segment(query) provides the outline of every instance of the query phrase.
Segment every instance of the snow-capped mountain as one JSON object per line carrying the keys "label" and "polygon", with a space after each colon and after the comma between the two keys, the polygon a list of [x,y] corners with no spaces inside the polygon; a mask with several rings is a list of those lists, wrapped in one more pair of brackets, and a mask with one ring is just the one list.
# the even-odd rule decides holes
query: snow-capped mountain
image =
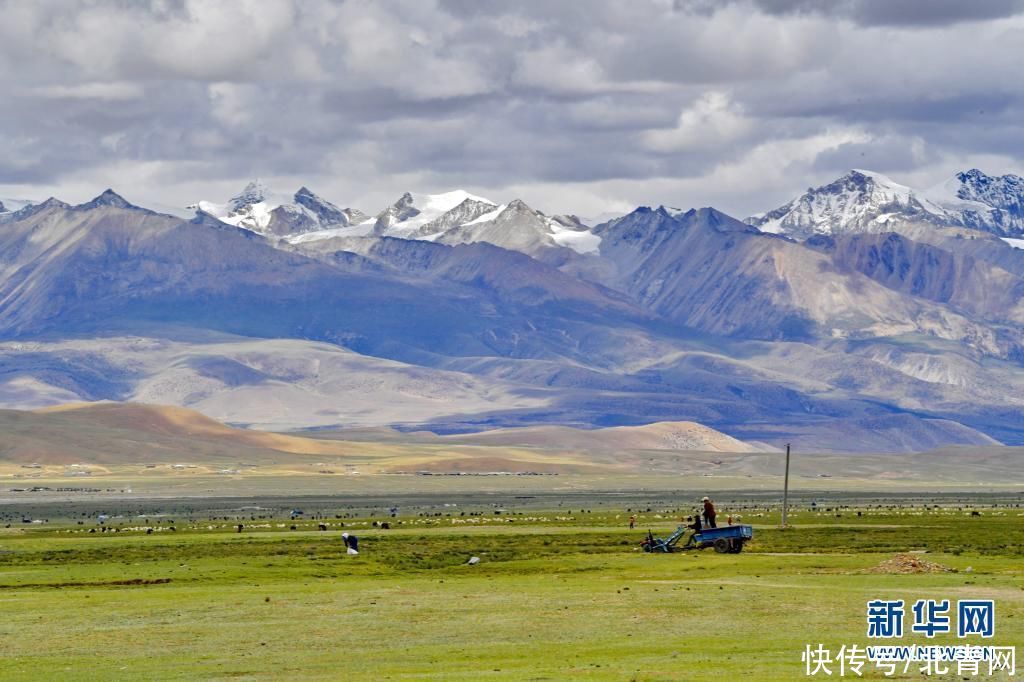
{"label": "snow-capped mountain", "polygon": [[360,211],[351,208],[341,209],[302,186],[290,199],[271,192],[259,179],[250,183],[237,195],[224,204],[202,201],[189,207],[197,212],[211,216],[222,222],[267,236],[285,236],[346,227],[365,221],[367,216]]}
{"label": "snow-capped mountain", "polygon": [[763,214],[747,218],[745,222],[758,227],[762,232],[779,233],[803,240],[814,234],[828,234],[835,235],[852,232],[880,232],[891,231],[893,221],[911,221],[941,224],[948,220],[944,210],[920,193],[881,174],[863,170],[853,170],[842,177],[824,186],[808,189],[804,194],[781,207]]}
{"label": "snow-capped mountain", "polygon": [[[358,222],[305,189],[282,201],[256,185],[219,210],[235,227],[202,210],[192,221],[137,208],[110,191],[75,207],[53,199],[5,216],[0,234],[0,345],[0,406],[143,397],[228,411],[244,423],[266,423],[267,411],[305,415],[288,423],[351,424],[373,411],[381,423],[419,425],[446,430],[552,422],[585,424],[688,419],[779,445],[795,439],[808,451],[835,449],[918,450],[950,444],[1024,443],[1024,367],[1024,256],[990,236],[921,226],[902,234],[833,234],[801,242],[762,232],[713,209],[642,208],[592,228],[570,216],[548,216],[519,200],[500,205],[463,194],[439,201],[411,194],[385,212],[389,228],[417,238],[372,235],[377,217]],[[390,408],[395,392],[350,370],[322,374],[326,352],[402,365],[433,406],[429,417]],[[875,196],[878,206],[931,207],[910,190],[885,198],[877,176],[867,197],[848,196],[848,208]],[[490,386],[486,398],[460,399],[457,385],[435,383],[436,371],[461,373],[461,386]],[[245,226],[247,219],[270,235],[297,228],[299,218],[335,226],[278,239],[266,238]],[[173,373],[150,374],[148,357],[163,366],[173,353]],[[363,237],[294,240],[331,232],[363,232]],[[131,345],[131,363],[113,362],[127,345]],[[261,225],[258,204],[272,217]]]}
{"label": "snow-capped mountain", "polygon": [[576,218],[564,216],[550,217],[530,207],[521,200],[499,205],[490,200],[462,190],[454,190],[446,193],[429,195],[406,193],[374,218],[346,229],[333,229],[310,232],[286,238],[291,244],[301,244],[334,237],[370,236],[432,241],[450,245],[484,242],[537,257],[559,254],[555,260],[563,260],[575,253],[592,254],[597,252],[600,238]]}
{"label": "snow-capped mountain", "polygon": [[976,169],[955,174],[943,183],[924,191],[916,190],[896,182],[884,175],[870,171],[854,170],[833,182],[817,188],[812,188],[796,199],[772,211],[748,218],[744,221],[766,232],[785,234],[801,241],[815,234],[838,235],[850,233],[875,233],[892,231],[902,225],[920,223],[968,228],[991,233],[1001,237],[1016,237],[1024,235],[1024,178],[1014,175],[991,177]]}
{"label": "snow-capped mountain", "polygon": [[423,225],[418,231],[419,236],[428,237],[439,235],[452,229],[486,217],[491,214],[496,215],[500,207],[496,207],[492,202],[471,198],[467,198],[458,205]]}
{"label": "snow-capped mountain", "polygon": [[926,195],[945,210],[947,214],[956,219],[956,224],[996,234],[1003,237],[1015,237],[1024,235],[1024,178],[1016,175],[989,176],[976,168],[957,174],[927,191]]}
{"label": "snow-capped mountain", "polygon": [[[456,190],[439,194],[415,194],[407,192],[395,202],[377,215],[373,227],[373,235],[406,238],[416,238],[438,233],[459,223],[460,218],[464,218],[466,222],[496,207],[495,202],[469,193],[463,190]],[[460,209],[444,220],[439,220],[455,209]]]}
{"label": "snow-capped mountain", "polygon": [[278,207],[282,202],[270,198],[268,188],[258,179],[247,185],[242,191],[223,204],[206,201],[202,201],[187,207],[216,218],[222,222],[263,234],[268,232],[271,211]]}
{"label": "snow-capped mountain", "polygon": [[565,219],[558,220],[547,216],[517,199],[506,205],[499,206],[473,220],[449,229],[437,237],[437,241],[447,244],[459,244],[484,242],[537,257],[555,251],[570,250],[578,254],[597,253],[601,239],[582,224],[576,225]]}
{"label": "snow-capped mountain", "polygon": [[357,209],[351,208],[340,209],[336,206],[320,197],[304,186],[293,196],[295,204],[306,209],[314,215],[322,226],[333,225],[350,226],[367,220],[368,216]]}
{"label": "snow-capped mountain", "polygon": [[35,203],[31,201],[20,199],[4,198],[0,198],[0,214],[5,213],[12,213],[20,210]]}

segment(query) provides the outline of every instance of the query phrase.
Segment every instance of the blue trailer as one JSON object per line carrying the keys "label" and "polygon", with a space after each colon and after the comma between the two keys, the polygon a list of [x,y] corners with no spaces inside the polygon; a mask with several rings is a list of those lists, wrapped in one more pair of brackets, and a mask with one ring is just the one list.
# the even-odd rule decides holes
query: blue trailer
{"label": "blue trailer", "polygon": [[753,530],[750,525],[736,525],[717,528],[705,528],[691,535],[681,546],[679,542],[686,533],[686,526],[679,526],[674,533],[667,538],[655,538],[650,530],[641,545],[645,552],[656,553],[667,553],[692,549],[704,549],[712,546],[718,553],[741,553],[744,544],[752,538]]}

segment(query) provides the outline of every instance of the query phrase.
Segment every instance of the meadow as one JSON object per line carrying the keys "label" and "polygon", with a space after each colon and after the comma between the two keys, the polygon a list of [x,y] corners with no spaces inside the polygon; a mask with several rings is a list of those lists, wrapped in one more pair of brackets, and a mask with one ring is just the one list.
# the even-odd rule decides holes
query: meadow
{"label": "meadow", "polygon": [[[169,517],[109,519],[104,533],[93,518],[0,527],[0,678],[13,680],[106,679],[319,679],[608,680],[805,679],[804,646],[868,645],[864,605],[870,599],[903,599],[914,599],[996,599],[996,646],[1024,643],[1024,511],[1020,495],[999,498],[819,500],[813,508],[805,497],[794,508],[791,528],[780,530],[777,506],[738,496],[733,505],[755,529],[755,539],[737,556],[706,551],[648,556],[637,548],[647,528],[665,536],[677,525],[680,506],[609,507],[608,503],[544,509],[547,499],[523,500],[519,509],[435,505],[432,511],[363,514],[354,510],[283,515],[273,504],[232,514],[210,508]],[[914,574],[893,573],[882,564],[903,552],[949,570]],[[360,556],[346,555],[339,536],[343,529],[360,536]],[[863,669],[865,679],[884,679],[870,664]],[[922,679],[915,669],[888,679]],[[928,643],[964,643],[953,634]],[[924,636],[908,635],[900,643],[926,643]],[[629,515],[637,515],[637,528],[628,529]]]}

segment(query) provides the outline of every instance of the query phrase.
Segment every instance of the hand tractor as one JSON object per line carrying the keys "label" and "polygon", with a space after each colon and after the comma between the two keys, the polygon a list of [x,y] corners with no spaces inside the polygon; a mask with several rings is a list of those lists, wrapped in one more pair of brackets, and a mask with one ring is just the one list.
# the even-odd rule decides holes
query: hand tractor
{"label": "hand tractor", "polygon": [[715,528],[705,528],[698,532],[693,533],[683,545],[677,544],[687,531],[687,526],[680,525],[668,538],[655,538],[652,532],[648,530],[648,535],[641,544],[644,551],[651,553],[668,553],[693,549],[704,549],[712,546],[718,553],[741,553],[744,543],[752,538],[752,527],[748,525],[738,525]]}

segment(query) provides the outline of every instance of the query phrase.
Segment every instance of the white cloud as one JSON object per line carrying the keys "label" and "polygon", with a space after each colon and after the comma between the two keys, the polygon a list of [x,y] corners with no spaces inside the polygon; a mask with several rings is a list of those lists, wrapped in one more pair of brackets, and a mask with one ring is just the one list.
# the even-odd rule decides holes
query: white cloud
{"label": "white cloud", "polygon": [[[706,196],[716,196],[725,201],[729,193],[743,194],[750,188],[765,196],[775,192],[786,201],[802,192],[809,183],[796,184],[795,180],[806,178],[812,174],[814,162],[821,154],[850,143],[863,143],[871,140],[871,134],[857,127],[840,126],[803,137],[768,140],[755,145],[740,158],[718,165],[701,177],[684,180],[680,185],[692,192],[702,189],[707,192]],[[737,213],[747,214],[772,208],[784,201],[774,201],[763,204],[759,209],[755,206],[736,204]]]}
{"label": "white cloud", "polygon": [[552,44],[519,54],[511,80],[514,85],[546,91],[557,94],[583,95],[588,94],[643,92],[652,93],[666,90],[666,86],[658,81],[641,79],[628,81],[617,81],[610,79],[597,59],[585,55],[562,44]]}
{"label": "white cloud", "polygon": [[229,126],[236,126],[245,124],[251,121],[253,116],[259,95],[258,90],[252,86],[227,82],[208,84],[207,91],[212,107],[211,111],[214,118]]}
{"label": "white cloud", "polygon": [[[381,86],[393,88],[412,100],[440,99],[478,95],[492,91],[495,86],[483,69],[483,63],[470,54],[468,48],[452,41],[461,24],[455,17],[447,17],[437,12],[428,12],[428,3],[417,3],[403,7],[409,12],[364,0],[353,0],[341,4],[337,10],[326,14],[333,35],[323,37],[327,42],[338,44],[346,77],[340,84],[344,89]],[[418,18],[422,24],[412,23]]]}
{"label": "white cloud", "polygon": [[562,45],[551,45],[519,55],[517,67],[513,75],[513,81],[518,85],[565,93],[589,93],[606,91],[609,86],[602,68],[596,60],[582,56]]}
{"label": "white cloud", "polygon": [[681,113],[674,128],[663,130],[651,130],[644,133],[642,139],[645,145],[650,149],[661,152],[682,152],[698,150],[705,150],[732,143],[748,135],[754,129],[754,123],[724,92],[712,91],[706,93]]}
{"label": "white cloud", "polygon": [[65,98],[72,99],[121,100],[127,100],[139,98],[144,96],[144,88],[140,83],[120,82],[94,82],[70,85],[56,85],[35,87],[30,89],[31,93],[40,97],[58,99]]}
{"label": "white cloud", "polygon": [[995,173],[1024,169],[1024,98],[1013,77],[1024,54],[1024,16],[967,7],[927,16],[864,5],[854,14],[774,0],[695,2],[590,0],[576,3],[509,3],[492,0],[238,0],[152,0],[126,3],[113,0],[0,0],[0,185],[16,195],[59,194],[73,201],[90,197],[110,184],[130,198],[176,204],[228,196],[256,173],[292,192],[302,183],[341,203],[375,211],[405,190],[441,191],[458,185],[500,200],[518,196],[546,210],[598,213],[637,204],[715,205],[737,215],[772,208],[854,161],[920,187],[970,165]]}

